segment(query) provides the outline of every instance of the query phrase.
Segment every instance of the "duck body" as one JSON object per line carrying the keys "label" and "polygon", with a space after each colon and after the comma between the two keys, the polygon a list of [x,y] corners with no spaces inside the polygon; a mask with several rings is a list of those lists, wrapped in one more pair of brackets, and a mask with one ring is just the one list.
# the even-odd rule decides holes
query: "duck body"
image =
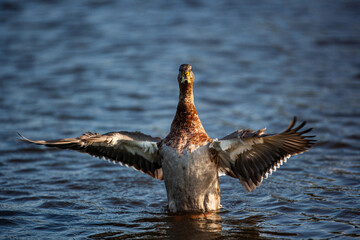
{"label": "duck body", "polygon": [[265,129],[254,131],[247,129],[240,129],[220,139],[213,139],[208,136],[198,116],[194,103],[193,91],[194,75],[190,64],[184,64],[179,67],[178,82],[180,91],[178,104],[175,116],[170,128],[169,134],[163,139],[154,137],[138,132],[130,132],[124,131],[107,133],[103,135],[89,132],[79,137],[45,141],[41,140],[37,141],[27,139],[19,134],[24,141],[47,146],[74,150],[110,160],[115,163],[119,163],[133,168],[159,180],[164,180],[167,193],[169,211],[173,213],[190,212],[205,212],[218,210],[220,206],[219,174],[226,175],[238,179],[246,191],[250,192],[260,186],[264,178],[271,174],[291,156],[307,151],[316,141],[309,138],[315,137],[304,135],[313,129],[299,131],[305,126],[306,121],[295,127],[296,120],[295,116],[286,130],[278,134],[265,134]]}
{"label": "duck body", "polygon": [[159,151],[163,157],[162,162],[162,166],[164,174],[164,180],[167,193],[169,211],[173,213],[180,212],[195,212],[197,211],[204,212],[216,210],[220,208],[220,193],[217,164],[211,157],[208,145],[202,146],[192,151],[186,150],[180,154],[173,148],[163,144]]}

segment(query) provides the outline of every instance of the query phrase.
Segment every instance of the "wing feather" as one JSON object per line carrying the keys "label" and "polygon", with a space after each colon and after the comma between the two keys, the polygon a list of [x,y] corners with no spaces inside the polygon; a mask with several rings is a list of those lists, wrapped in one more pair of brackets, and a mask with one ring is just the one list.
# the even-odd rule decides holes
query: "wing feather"
{"label": "wing feather", "polygon": [[63,149],[70,149],[89,154],[100,158],[104,158],[120,164],[131,167],[155,178],[162,180],[163,178],[161,163],[158,151],[158,144],[161,140],[158,138],[154,138],[139,132],[129,132],[123,131],[121,132],[112,132],[101,135],[102,134],[92,133],[88,132],[77,138],[69,138],[54,140],[50,140],[46,141],[42,140],[36,141],[28,139],[18,133],[21,138],[20,140],[50,147],[55,147]]}
{"label": "wing feather", "polygon": [[294,127],[296,123],[296,117],[294,117],[286,130],[279,134],[273,135],[266,135],[264,129],[255,132],[251,130],[239,130],[219,140],[215,139],[209,147],[216,150],[219,158],[219,171],[231,176],[239,179],[241,183],[248,192],[261,185],[262,180],[270,175],[285,162],[290,156],[302,153],[312,147],[316,140],[310,139],[316,136],[312,136],[302,135],[310,132],[312,128],[300,131],[304,127],[307,122],[303,122],[296,127]]}

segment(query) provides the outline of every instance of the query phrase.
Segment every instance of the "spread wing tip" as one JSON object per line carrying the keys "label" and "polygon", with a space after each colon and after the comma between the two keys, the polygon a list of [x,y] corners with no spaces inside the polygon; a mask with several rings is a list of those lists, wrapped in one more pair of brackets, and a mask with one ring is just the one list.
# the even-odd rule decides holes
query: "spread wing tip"
{"label": "spread wing tip", "polygon": [[48,147],[68,148],[69,149],[77,150],[78,145],[81,145],[81,140],[80,140],[77,138],[69,138],[54,140],[32,140],[25,137],[21,134],[18,132],[16,133],[21,137],[17,139],[21,141],[22,141],[39,145],[44,145]]}
{"label": "spread wing tip", "polygon": [[286,130],[281,133],[283,134],[287,134],[285,133],[291,134],[295,134],[299,136],[303,139],[306,140],[306,146],[303,146],[307,149],[312,148],[314,144],[315,144],[317,140],[310,138],[314,138],[317,136],[315,135],[304,135],[302,134],[306,134],[312,131],[313,129],[314,128],[309,128],[305,130],[300,131],[307,123],[308,122],[304,121],[294,128],[295,125],[297,120],[296,116],[294,116],[291,122]]}
{"label": "spread wing tip", "polygon": [[19,140],[24,141],[29,141],[29,139],[28,139],[18,132],[16,132],[17,134],[20,138],[16,138]]}
{"label": "spread wing tip", "polygon": [[45,144],[45,141],[41,140],[35,141],[36,140],[31,140],[27,138],[18,132],[16,132],[20,138],[17,138],[17,140],[27,142],[33,143],[41,145]]}

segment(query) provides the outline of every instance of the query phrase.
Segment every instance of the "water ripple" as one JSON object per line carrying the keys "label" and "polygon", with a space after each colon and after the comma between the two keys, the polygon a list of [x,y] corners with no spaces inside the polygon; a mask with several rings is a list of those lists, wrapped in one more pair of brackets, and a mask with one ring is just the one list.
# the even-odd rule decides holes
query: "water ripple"
{"label": "water ripple", "polygon": [[[334,1],[290,1],[285,5],[278,2],[226,1],[146,2],[128,1],[67,0],[63,1],[1,1],[0,6],[0,136],[0,239],[69,239],[73,238],[114,239],[306,239],[359,238],[360,214],[360,164],[360,116],[359,107],[360,97],[359,2],[354,0]],[[193,64],[195,77],[195,100],[199,115],[210,136],[221,137],[240,128],[260,129],[266,127],[269,133],[279,132],[286,127],[292,116],[308,121],[319,141],[309,152],[292,158],[252,193],[246,193],[237,180],[225,177],[220,178],[223,208],[219,212],[202,215],[181,216],[168,214],[165,188],[163,183],[133,170],[77,153],[26,145],[15,140],[18,131],[30,138],[45,139],[77,136],[88,131],[100,133],[119,130],[140,131],[162,138],[167,134],[176,109],[178,94],[176,78],[179,64],[187,62]]]}

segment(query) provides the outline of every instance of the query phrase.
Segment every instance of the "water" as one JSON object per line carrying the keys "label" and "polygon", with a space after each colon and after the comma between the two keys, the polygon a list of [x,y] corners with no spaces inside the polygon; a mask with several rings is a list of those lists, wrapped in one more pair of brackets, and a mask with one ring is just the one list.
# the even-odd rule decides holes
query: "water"
{"label": "water", "polygon": [[[0,154],[0,235],[2,239],[116,239],[135,238],[252,239],[360,238],[360,214],[359,191],[360,187],[360,56],[360,5],[358,1],[225,1],[190,1],[174,3],[157,1],[116,1],[112,0],[40,1],[0,1]],[[178,93],[176,78],[178,68],[181,63],[192,63],[196,77],[195,99],[200,118],[211,137],[222,137],[239,128],[268,128],[268,132],[278,132],[284,129],[295,114],[301,120],[307,120],[317,136],[318,144],[309,152],[292,158],[252,193],[246,193],[237,180],[226,177],[221,178],[222,202],[223,208],[217,213],[201,216],[174,216],[166,212],[166,194],[163,182],[148,177],[131,169],[114,165],[80,153],[42,148],[15,141],[17,131],[32,139],[47,139],[78,136],[87,131],[106,132],[120,130],[139,131],[156,136],[166,136],[176,108]]]}

